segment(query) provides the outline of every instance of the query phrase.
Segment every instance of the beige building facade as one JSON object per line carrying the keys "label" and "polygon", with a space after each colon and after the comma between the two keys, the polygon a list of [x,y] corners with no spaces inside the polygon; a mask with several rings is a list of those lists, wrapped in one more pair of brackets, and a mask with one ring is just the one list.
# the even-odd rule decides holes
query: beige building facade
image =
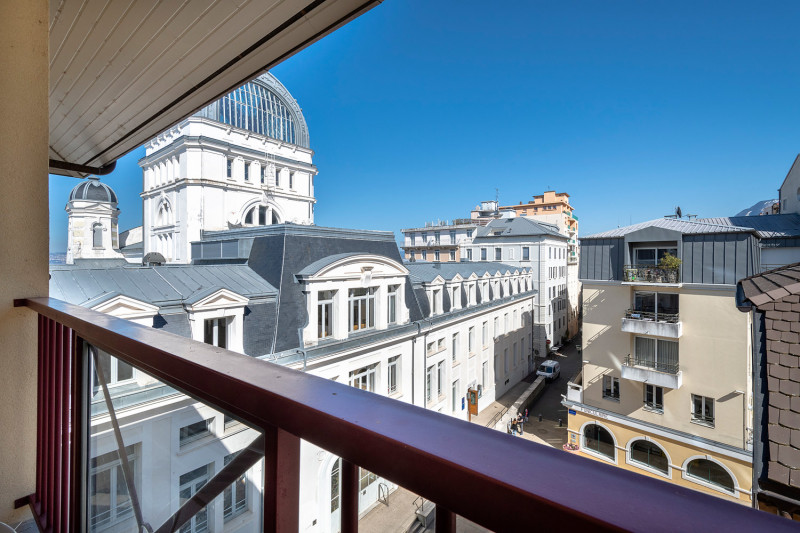
{"label": "beige building facade", "polygon": [[[575,453],[639,473],[750,505],[752,476],[752,411],[751,318],[736,308],[736,281],[755,269],[758,253],[756,233],[745,229],[678,220],[663,220],[631,226],[584,238],[581,271],[583,299],[582,373],[569,383],[565,404],[568,408],[569,447]],[[663,258],[668,254],[682,260],[676,267]]]}

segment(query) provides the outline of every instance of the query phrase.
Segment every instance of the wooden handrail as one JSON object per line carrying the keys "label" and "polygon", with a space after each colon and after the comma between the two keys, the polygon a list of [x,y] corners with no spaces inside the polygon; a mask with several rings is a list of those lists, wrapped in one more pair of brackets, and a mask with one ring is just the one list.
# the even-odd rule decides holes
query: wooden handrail
{"label": "wooden handrail", "polygon": [[432,501],[449,511],[497,532],[519,530],[521,514],[533,515],[542,530],[574,529],[651,531],[710,530],[740,531],[767,530],[773,532],[795,530],[794,523],[734,503],[577,456],[328,380],[49,298],[31,298],[14,302],[72,328],[79,337],[162,381],[255,427],[275,428],[308,441]]}

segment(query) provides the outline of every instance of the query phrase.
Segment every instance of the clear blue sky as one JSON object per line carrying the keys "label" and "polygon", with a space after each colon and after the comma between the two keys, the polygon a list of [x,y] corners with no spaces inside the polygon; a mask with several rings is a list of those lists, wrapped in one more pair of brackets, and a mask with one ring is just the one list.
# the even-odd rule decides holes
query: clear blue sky
{"label": "clear blue sky", "polygon": [[[419,225],[428,220],[465,217],[480,200],[493,199],[498,187],[501,204],[517,203],[549,189],[570,193],[583,235],[666,215],[679,204],[685,212],[706,216],[730,216],[760,200],[777,197],[776,191],[800,149],[800,75],[798,69],[800,2],[662,2],[622,1],[548,2],[518,1],[491,4],[475,0],[389,0],[272,70],[303,107],[318,168],[316,221],[318,225],[393,230]],[[141,171],[135,162],[144,154],[141,148],[120,160],[117,171],[105,179],[120,196],[121,230],[141,224]],[[75,179],[51,177],[51,251],[66,250],[66,199]]]}

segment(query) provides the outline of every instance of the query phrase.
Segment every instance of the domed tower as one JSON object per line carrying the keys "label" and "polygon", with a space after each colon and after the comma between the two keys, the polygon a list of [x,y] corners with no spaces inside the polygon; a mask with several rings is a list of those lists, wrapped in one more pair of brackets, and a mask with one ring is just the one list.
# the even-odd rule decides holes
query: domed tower
{"label": "domed tower", "polygon": [[111,188],[96,177],[91,177],[73,188],[65,208],[68,214],[68,240],[67,263],[72,264],[75,259],[103,259],[124,257],[118,251],[118,217],[119,213],[117,196]]}
{"label": "domed tower", "polygon": [[236,89],[146,143],[146,155],[138,162],[143,170],[143,253],[158,252],[170,263],[191,263],[191,242],[200,241],[204,232],[287,223],[314,224],[314,178],[318,172],[312,161],[308,128],[300,106],[285,87],[272,74],[266,73]]}

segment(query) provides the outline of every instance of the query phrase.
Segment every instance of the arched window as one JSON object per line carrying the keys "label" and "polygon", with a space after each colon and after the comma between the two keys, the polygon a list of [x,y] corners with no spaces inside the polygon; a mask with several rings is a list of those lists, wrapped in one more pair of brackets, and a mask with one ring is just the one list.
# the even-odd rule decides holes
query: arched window
{"label": "arched window", "polygon": [[171,211],[170,206],[166,202],[162,202],[159,207],[156,223],[157,226],[163,226],[171,224]]}
{"label": "arched window", "polygon": [[656,470],[665,474],[668,474],[669,464],[668,459],[663,449],[657,445],[647,440],[638,440],[630,445],[630,458],[631,462]]}
{"label": "arched window", "polygon": [[615,444],[611,433],[601,426],[594,424],[588,424],[583,431],[583,448],[604,456],[615,461]]}
{"label": "arched window", "polygon": [[721,465],[713,461],[706,459],[695,459],[688,463],[686,470],[687,477],[699,480],[732,493],[735,491],[735,485],[732,477]]}
{"label": "arched window", "polygon": [[330,477],[331,487],[331,503],[330,508],[332,513],[339,510],[340,506],[340,467],[341,459],[337,459],[332,468]]}
{"label": "arched window", "polygon": [[102,224],[98,223],[94,223],[92,227],[93,237],[93,248],[103,248],[103,240],[102,235],[103,229]]}
{"label": "arched window", "polygon": [[[244,219],[244,225],[255,225],[262,226],[267,225],[267,220],[268,210],[266,206],[255,206],[247,212]],[[276,217],[273,212],[272,223],[275,223]]]}

